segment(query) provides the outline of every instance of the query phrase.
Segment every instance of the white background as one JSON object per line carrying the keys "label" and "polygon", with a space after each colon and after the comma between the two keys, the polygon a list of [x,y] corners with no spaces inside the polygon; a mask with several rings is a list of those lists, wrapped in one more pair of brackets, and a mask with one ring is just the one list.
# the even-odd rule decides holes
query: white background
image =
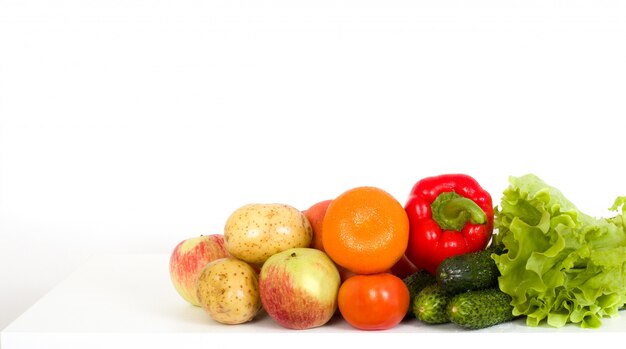
{"label": "white background", "polygon": [[21,1],[1,0],[0,15],[0,328],[4,327],[94,253],[169,253],[181,239],[201,234],[221,233],[227,216],[237,207],[250,202],[285,202],[302,209],[357,185],[381,186],[403,203],[414,182],[424,177],[449,172],[471,173],[493,195],[496,205],[509,177],[533,172],[559,188],[581,209],[593,215],[606,215],[615,195],[626,195],[623,119],[626,115],[626,7],[622,1],[377,1],[97,0]]}

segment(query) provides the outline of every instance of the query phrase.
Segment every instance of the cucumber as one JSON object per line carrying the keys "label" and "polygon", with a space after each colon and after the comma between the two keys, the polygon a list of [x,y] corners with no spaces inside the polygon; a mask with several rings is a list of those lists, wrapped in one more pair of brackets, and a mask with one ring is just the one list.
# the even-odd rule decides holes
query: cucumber
{"label": "cucumber", "polygon": [[447,306],[450,300],[450,295],[442,291],[438,284],[433,284],[428,286],[427,286],[417,294],[412,304],[412,308],[415,315],[421,321],[431,324],[437,324],[450,322],[447,312]]}
{"label": "cucumber", "polygon": [[476,290],[488,288],[495,286],[500,275],[499,271],[494,260],[491,258],[491,254],[495,252],[497,248],[494,246],[481,251],[453,256],[442,261],[438,267],[436,275],[437,281],[443,290],[451,294],[456,294],[471,290]]}
{"label": "cucumber", "polygon": [[[410,300],[409,304],[413,304],[413,301],[418,293],[427,286],[436,283],[436,277],[424,270],[420,270],[404,278],[403,281],[409,290]],[[412,306],[409,306],[407,313],[407,317],[414,317],[415,315],[412,310]]]}
{"label": "cucumber", "polygon": [[496,287],[492,288],[467,292],[456,295],[449,301],[447,309],[447,314],[450,321],[460,326],[470,329],[480,329],[496,325],[505,322],[513,320],[515,317],[512,312],[513,308],[510,303],[511,297]]}

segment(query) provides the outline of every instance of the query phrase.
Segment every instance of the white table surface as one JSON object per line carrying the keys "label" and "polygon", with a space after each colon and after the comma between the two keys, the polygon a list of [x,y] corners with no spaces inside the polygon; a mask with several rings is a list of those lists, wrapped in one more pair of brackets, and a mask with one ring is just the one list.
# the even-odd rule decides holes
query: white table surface
{"label": "white table surface", "polygon": [[[93,257],[2,331],[0,345],[4,349],[31,348],[71,348],[100,347],[104,348],[145,347],[216,348],[250,346],[254,348],[284,348],[320,347],[320,343],[346,342],[363,347],[385,347],[392,341],[412,343],[416,341],[440,341],[443,337],[448,344],[467,344],[468,337],[505,336],[507,342],[529,345],[529,340],[536,340],[540,344],[550,337],[562,344],[565,340],[580,345],[582,341],[597,342],[599,333],[620,336],[621,344],[626,337],[626,311],[622,311],[619,317],[604,320],[601,328],[592,330],[569,326],[558,329],[547,327],[529,328],[520,320],[477,331],[463,330],[451,324],[433,326],[420,323],[416,320],[406,321],[388,331],[357,331],[337,316],[326,326],[303,331],[288,330],[281,327],[264,313],[252,322],[240,325],[223,325],[215,322],[199,308],[190,305],[180,298],[170,282],[168,269],[169,255],[99,255]],[[499,340],[488,338],[487,342],[501,345]],[[40,272],[45,273],[44,264]]]}

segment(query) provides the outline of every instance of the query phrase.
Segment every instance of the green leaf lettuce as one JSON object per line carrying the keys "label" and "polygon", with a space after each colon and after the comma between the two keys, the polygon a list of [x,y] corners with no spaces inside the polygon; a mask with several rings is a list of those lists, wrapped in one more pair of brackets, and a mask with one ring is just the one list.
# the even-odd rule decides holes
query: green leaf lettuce
{"label": "green leaf lettuce", "polygon": [[[616,217],[597,219],[582,213],[555,188],[548,185],[536,176],[531,174],[516,178],[509,178],[510,185],[504,192],[500,207],[496,209],[495,226],[498,230],[495,242],[504,246],[504,254],[493,256],[500,271],[499,288],[511,296],[514,315],[526,315],[527,325],[536,326],[545,320],[549,326],[560,327],[570,322],[593,328],[601,326],[601,318],[615,316],[626,301],[626,215],[621,208]],[[626,202],[626,197],[618,197],[611,210],[616,210]]]}

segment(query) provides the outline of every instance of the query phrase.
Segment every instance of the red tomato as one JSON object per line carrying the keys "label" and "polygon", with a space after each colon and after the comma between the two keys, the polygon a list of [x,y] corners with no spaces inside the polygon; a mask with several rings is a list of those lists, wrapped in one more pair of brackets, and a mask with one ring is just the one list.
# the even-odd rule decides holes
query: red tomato
{"label": "red tomato", "polygon": [[349,278],[340,286],[338,297],[338,307],[344,319],[353,327],[364,330],[382,330],[394,327],[403,319],[407,312],[409,305],[409,293],[408,289],[401,279],[389,273],[382,273],[369,275],[357,275]]}

